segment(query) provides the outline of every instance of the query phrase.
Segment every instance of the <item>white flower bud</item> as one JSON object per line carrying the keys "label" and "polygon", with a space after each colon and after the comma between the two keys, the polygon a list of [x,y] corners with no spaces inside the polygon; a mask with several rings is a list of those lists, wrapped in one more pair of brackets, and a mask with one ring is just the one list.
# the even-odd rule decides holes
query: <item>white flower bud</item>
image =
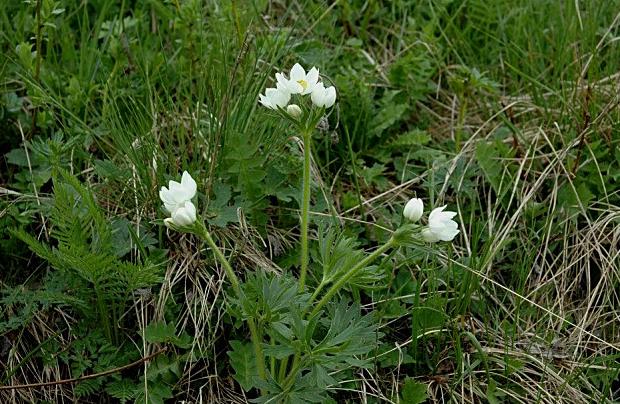
{"label": "white flower bud", "polygon": [[295,104],[291,104],[287,106],[287,113],[294,118],[298,118],[301,116],[302,112],[301,108],[297,105]]}
{"label": "white flower bud", "polygon": [[422,216],[424,207],[422,199],[418,198],[413,198],[409,200],[404,209],[403,214],[405,218],[413,222],[417,222]]}

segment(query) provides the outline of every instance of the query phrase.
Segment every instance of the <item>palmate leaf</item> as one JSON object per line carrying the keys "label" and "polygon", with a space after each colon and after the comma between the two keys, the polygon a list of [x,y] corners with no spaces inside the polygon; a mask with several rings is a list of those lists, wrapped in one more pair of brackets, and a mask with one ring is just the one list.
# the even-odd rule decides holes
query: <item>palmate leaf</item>
{"label": "palmate leaf", "polygon": [[346,363],[351,365],[360,366],[366,362],[356,357],[366,354],[374,349],[381,335],[377,330],[377,322],[372,318],[372,314],[361,316],[359,304],[349,305],[345,300],[332,304],[328,312],[330,319],[328,323],[329,327],[324,337],[312,348],[311,363],[321,364],[330,369],[337,369]]}
{"label": "palmate leaf", "polygon": [[286,391],[282,389],[282,386],[277,383],[272,379],[265,381],[260,381],[256,387],[268,392],[250,401],[254,403],[269,403],[292,404],[325,403],[328,398],[326,389],[316,384],[316,381],[309,373],[301,377],[297,377],[292,387]]}
{"label": "palmate leaf", "polygon": [[359,262],[363,257],[363,251],[357,249],[359,244],[355,239],[346,237],[339,229],[331,228],[326,231],[320,229],[318,232],[319,238],[316,252],[313,251],[313,259],[321,264],[323,281],[331,281],[338,277],[338,275],[345,272]]}
{"label": "palmate leaf", "polygon": [[[355,239],[344,236],[343,232],[336,228],[332,227],[326,231],[318,230],[319,237],[317,249],[313,251],[313,260],[321,264],[323,282],[327,284],[339,278],[349,270],[360,262],[364,257],[364,251],[358,248],[360,243]],[[381,284],[386,274],[379,266],[370,266],[360,270],[349,281],[349,285],[361,288],[370,288],[374,285]]]}
{"label": "palmate leaf", "polygon": [[241,286],[243,297],[242,299],[233,299],[233,304],[236,309],[241,309],[243,316],[257,319],[259,321],[269,323],[275,323],[286,317],[291,310],[298,311],[307,304],[309,297],[308,293],[299,293],[297,280],[289,276],[280,276],[272,274],[266,274],[258,272],[253,275],[250,275],[247,279]]}
{"label": "palmate leaf", "polygon": [[244,343],[240,341],[231,340],[230,343],[232,350],[227,352],[230,360],[230,364],[235,372],[234,378],[245,391],[249,391],[256,386],[256,381],[258,377],[258,372],[255,359],[254,352],[250,343]]}

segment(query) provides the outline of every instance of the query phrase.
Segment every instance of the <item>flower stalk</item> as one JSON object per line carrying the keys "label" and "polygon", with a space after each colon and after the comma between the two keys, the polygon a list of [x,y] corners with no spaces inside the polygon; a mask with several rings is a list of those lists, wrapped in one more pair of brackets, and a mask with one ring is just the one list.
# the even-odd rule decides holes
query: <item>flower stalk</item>
{"label": "flower stalk", "polygon": [[303,139],[304,153],[303,183],[302,200],[301,225],[301,268],[299,282],[299,290],[303,292],[309,263],[308,235],[309,227],[310,184],[311,178],[311,151],[312,129],[306,129],[302,135]]}
{"label": "flower stalk", "polygon": [[368,266],[385,252],[397,244],[394,238],[390,238],[385,244],[378,248],[372,253],[366,257],[335,282],[321,299],[314,307],[309,316],[310,319],[319,313],[319,312],[345,284],[361,270]]}
{"label": "flower stalk", "polygon": [[[224,268],[227,277],[235,293],[240,300],[243,298],[239,281],[232,267],[217,245],[212,238],[206,227],[202,221],[198,221],[196,227],[197,234],[208,243],[218,260]],[[259,377],[263,380],[266,380],[266,373],[264,355],[262,348],[262,343],[258,328],[254,319],[248,317],[247,322],[254,351],[257,369]]]}

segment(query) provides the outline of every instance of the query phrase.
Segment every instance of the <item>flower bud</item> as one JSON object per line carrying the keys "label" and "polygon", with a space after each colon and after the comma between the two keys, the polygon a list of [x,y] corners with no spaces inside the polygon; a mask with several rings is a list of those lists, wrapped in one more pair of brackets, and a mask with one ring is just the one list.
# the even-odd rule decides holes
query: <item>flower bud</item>
{"label": "flower bud", "polygon": [[302,112],[301,108],[297,105],[295,104],[291,104],[289,105],[288,105],[286,110],[288,114],[294,118],[298,118],[301,116]]}
{"label": "flower bud", "polygon": [[413,198],[409,200],[404,209],[403,214],[405,218],[413,222],[417,222],[422,216],[424,207],[422,199],[418,198]]}

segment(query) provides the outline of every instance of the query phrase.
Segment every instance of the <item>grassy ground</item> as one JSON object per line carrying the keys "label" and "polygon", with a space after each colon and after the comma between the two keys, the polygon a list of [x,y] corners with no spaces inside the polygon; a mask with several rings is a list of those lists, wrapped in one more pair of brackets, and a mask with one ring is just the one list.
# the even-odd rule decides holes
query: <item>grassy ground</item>
{"label": "grassy ground", "polygon": [[[399,224],[404,203],[416,194],[432,207],[446,204],[457,213],[461,232],[453,243],[431,251],[402,248],[380,264],[387,277],[372,287],[352,288],[341,295],[378,314],[380,334],[365,366],[350,364],[341,378],[327,386],[332,402],[603,403],[620,401],[620,154],[618,76],[619,1],[343,1],[89,0],[33,0],[0,6],[0,144],[5,153],[0,162],[0,402],[68,402],[165,401],[244,402],[258,396],[258,389],[247,390],[235,364],[248,333],[235,315],[223,271],[195,238],[165,230],[157,189],[186,169],[199,181],[201,211],[242,280],[256,272],[297,273],[302,154],[296,132],[260,107],[256,100],[277,71],[287,70],[296,62],[316,67],[338,90],[337,107],[314,139],[310,288],[315,287],[320,273],[318,240],[329,223],[343,225],[347,234],[369,250],[382,243]],[[113,370],[110,374],[77,382],[8,389],[4,386],[52,382]]]}

